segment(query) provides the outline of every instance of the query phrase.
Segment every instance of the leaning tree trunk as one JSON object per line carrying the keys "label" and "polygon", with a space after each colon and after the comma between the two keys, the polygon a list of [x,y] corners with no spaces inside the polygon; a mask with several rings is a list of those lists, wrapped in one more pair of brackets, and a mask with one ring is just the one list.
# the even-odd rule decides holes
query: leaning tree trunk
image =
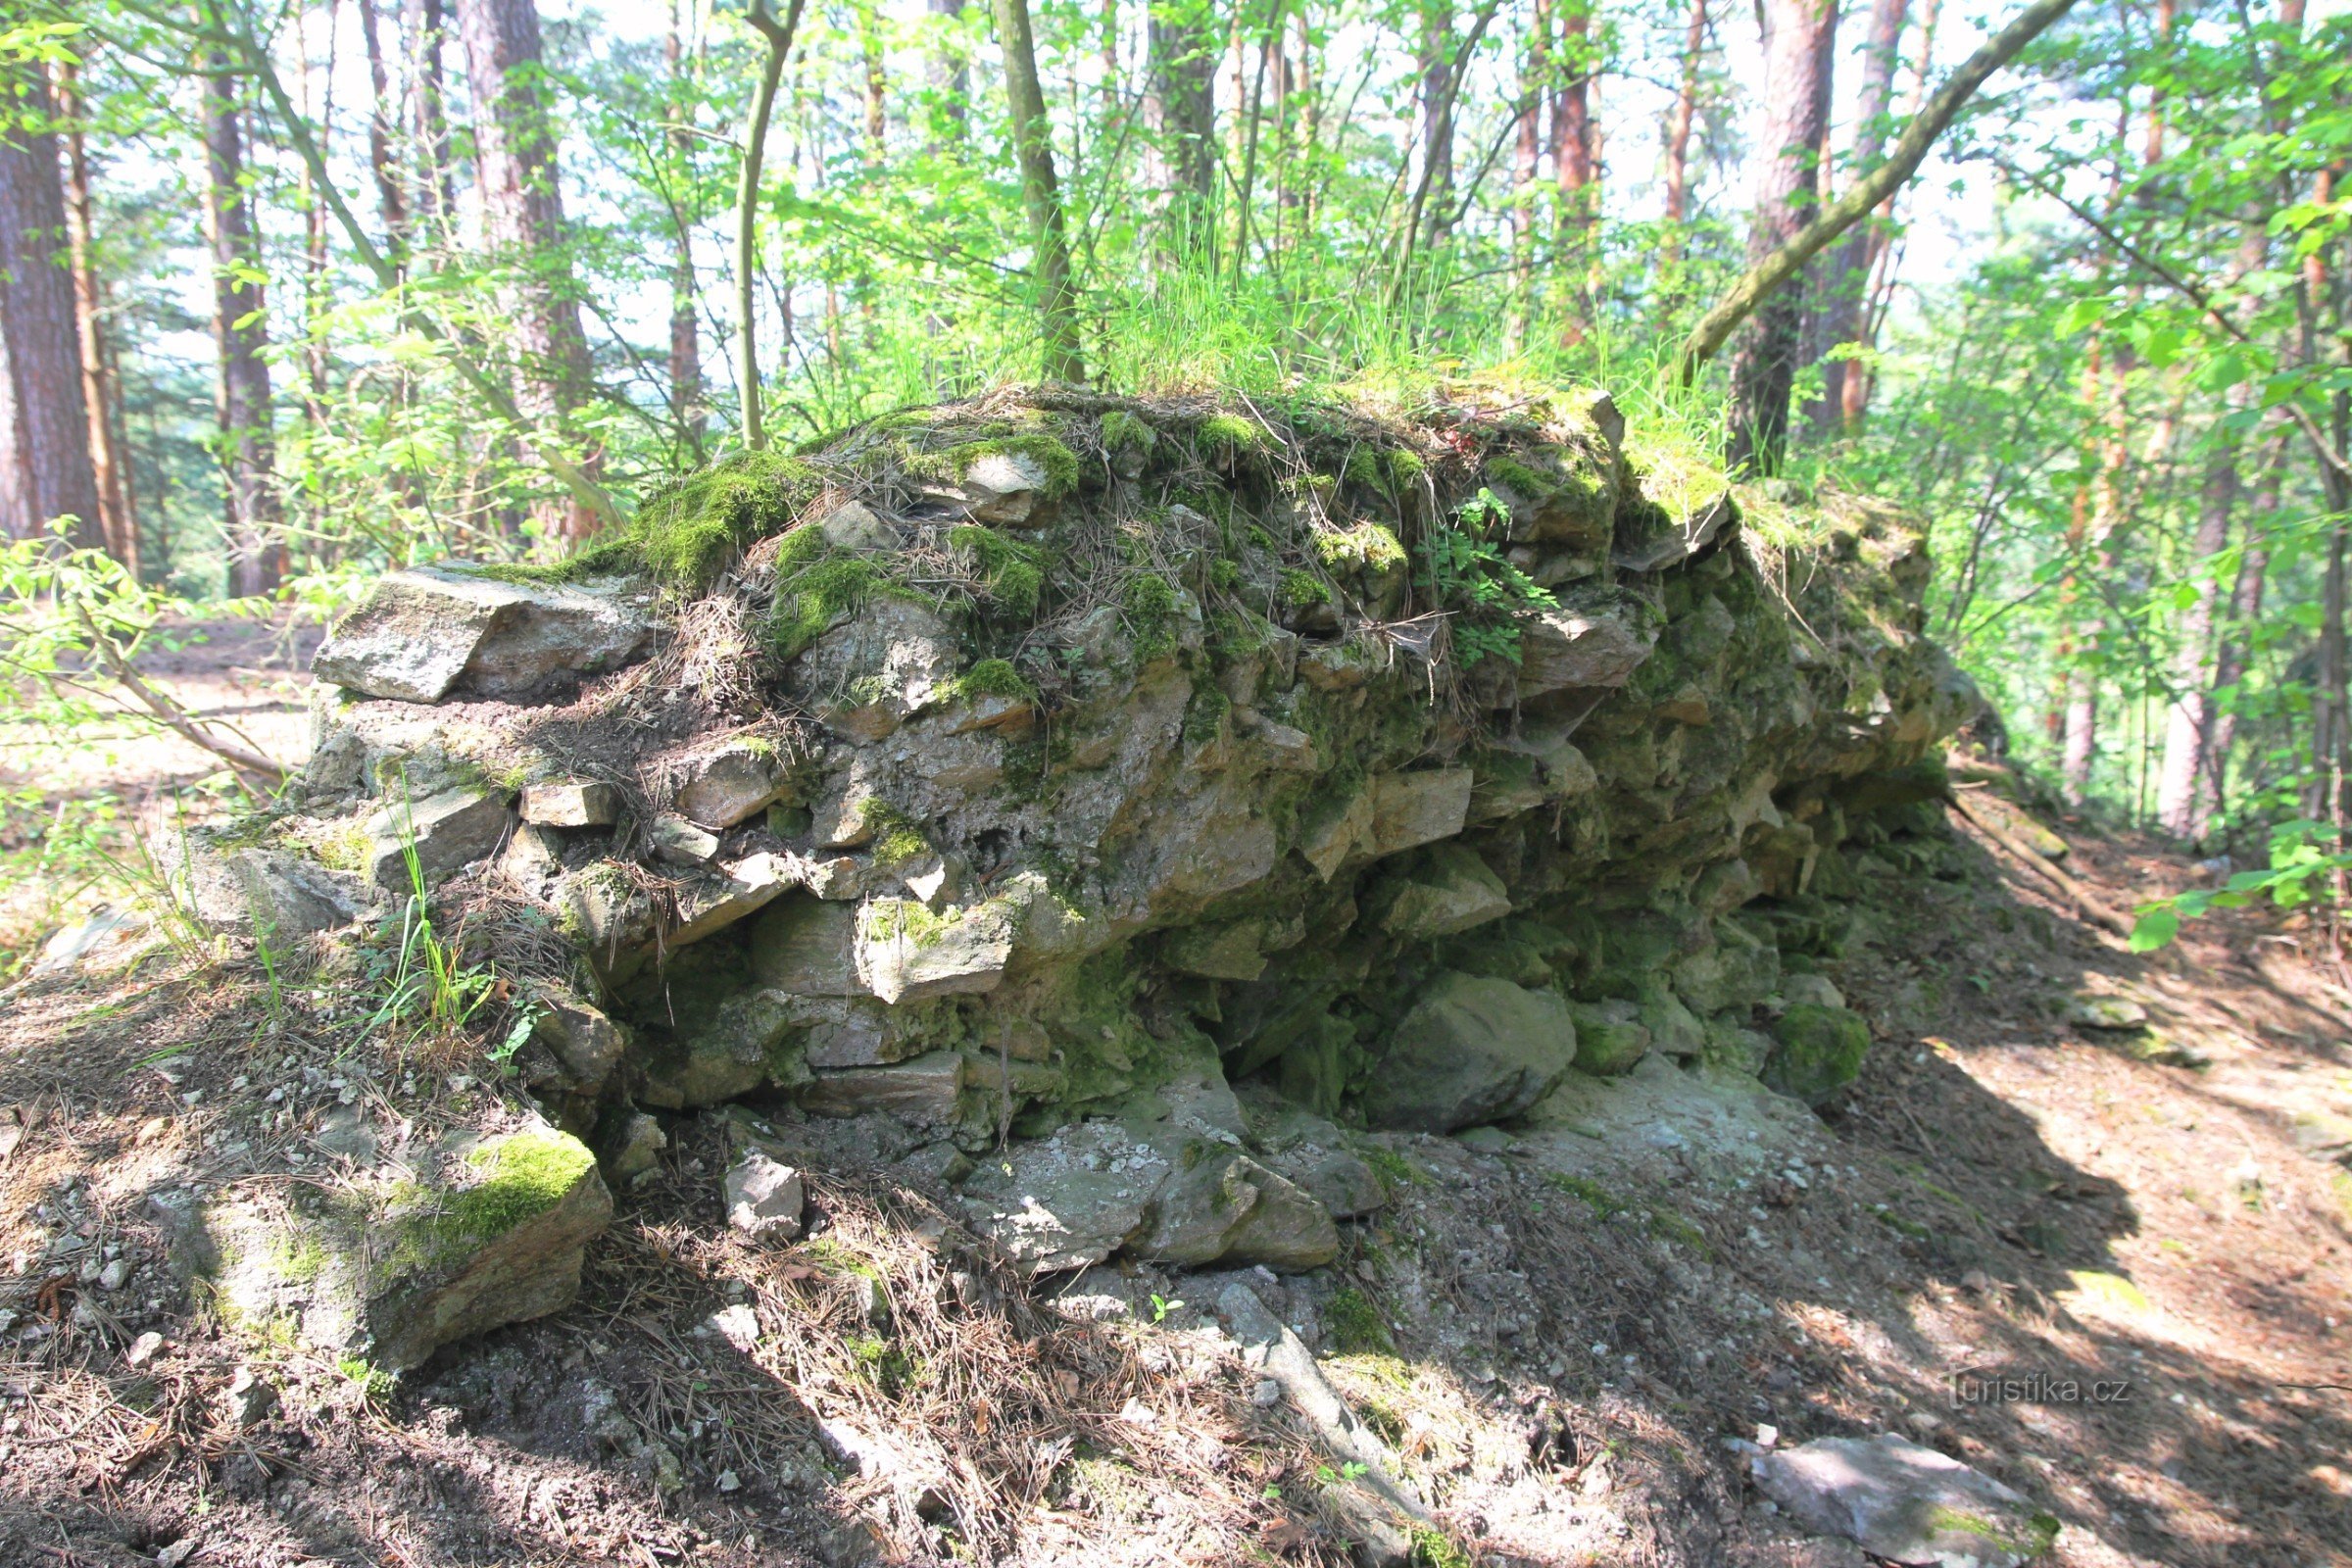
{"label": "leaning tree trunk", "polygon": [[[1764,117],[1748,258],[1752,269],[1793,241],[1808,227],[1819,206],[1818,169],[1827,130],[1826,78],[1838,13],[1838,0],[1768,0],[1765,16],[1765,73]],[[1785,457],[1793,384],[1802,348],[1804,305],[1801,289],[1778,288],[1757,306],[1733,362],[1729,459],[1735,466],[1745,464],[1764,473],[1776,472]]]}
{"label": "leaning tree trunk", "polygon": [[1003,50],[1015,147],[1032,238],[1032,272],[1039,290],[1044,372],[1048,378],[1073,382],[1084,381],[1079,313],[1042,87],[1038,74],[1027,0],[995,0],[995,12]]}
{"label": "leaning tree trunk", "polygon": [[236,596],[257,596],[273,592],[283,577],[285,545],[273,473],[273,405],[267,355],[268,340],[261,259],[244,173],[243,120],[228,60],[216,57],[204,76],[203,95],[207,172],[207,213],[215,276],[215,337],[218,356],[217,412],[227,488],[228,588]]}
{"label": "leaning tree trunk", "polygon": [[47,80],[39,66],[27,63],[0,69],[0,87],[26,116],[0,125],[0,530],[7,538],[36,538],[56,517],[73,516],[74,544],[95,549],[104,546],[99,494],[92,463],[72,272],[62,250],[67,226],[56,136],[24,128],[26,122],[44,125],[52,119]]}
{"label": "leaning tree trunk", "polygon": [[[545,96],[541,32],[534,0],[459,0],[459,24],[474,104],[476,160],[485,200],[486,235],[494,252],[515,272],[511,332],[519,365],[516,404],[541,428],[535,444],[576,447],[575,416],[590,394],[589,362],[576,292],[568,262],[558,160],[558,137]],[[576,498],[550,509],[547,519],[574,540],[594,531],[600,519]],[[600,466],[592,451],[580,465],[592,476]]]}

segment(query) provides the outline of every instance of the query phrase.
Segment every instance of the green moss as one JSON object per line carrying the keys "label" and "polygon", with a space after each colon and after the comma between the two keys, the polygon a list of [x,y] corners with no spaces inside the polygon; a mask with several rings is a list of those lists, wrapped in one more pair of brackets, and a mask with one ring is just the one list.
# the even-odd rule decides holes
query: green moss
{"label": "green moss", "polygon": [[1546,476],[1509,456],[1498,454],[1489,459],[1485,466],[1485,473],[1492,482],[1503,485],[1529,501],[1540,501],[1554,495],[1561,487],[1557,480]]}
{"label": "green moss", "polygon": [[968,523],[951,530],[950,546],[971,557],[994,604],[1013,617],[1026,618],[1035,614],[1043,596],[1046,556],[1041,548],[1011,540],[993,528]]}
{"label": "green moss", "polygon": [[1671,1208],[1661,1207],[1649,1211],[1646,1228],[1652,1237],[1684,1246],[1704,1257],[1713,1257],[1713,1249],[1704,1232],[1686,1216]]}
{"label": "green moss", "polygon": [[790,661],[819,637],[841,616],[859,608],[883,582],[883,573],[864,558],[827,554],[784,580],[779,571],[779,583],[766,624],[767,643],[779,659]]}
{"label": "green moss", "polygon": [[1772,1029],[1779,1046],[1763,1077],[1771,1088],[1818,1104],[1856,1079],[1872,1039],[1867,1021],[1847,1008],[1809,1004],[1789,1005]]}
{"label": "green moss", "polygon": [[1386,571],[1405,564],[1406,555],[1396,534],[1381,524],[1367,522],[1344,531],[1317,532],[1312,543],[1319,558],[1328,568],[1367,567],[1375,571]]}
{"label": "green moss", "polygon": [[693,589],[707,586],[731,557],[755,540],[783,531],[823,487],[820,474],[803,460],[773,452],[740,453],[666,485],[650,496],[623,534],[598,543],[555,568],[564,581],[619,569],[644,569],[671,586]]}
{"label": "green moss", "polygon": [[894,806],[878,800],[868,800],[859,810],[859,825],[870,834],[869,843],[876,866],[887,870],[926,857],[933,851],[917,823]]}
{"label": "green moss", "polygon": [[1349,481],[1366,487],[1385,491],[1388,487],[1388,479],[1377,449],[1359,445],[1348,454],[1344,476]]}
{"label": "green moss", "polygon": [[1283,568],[1280,573],[1279,596],[1282,602],[1288,605],[1301,608],[1324,603],[1330,598],[1330,590],[1322,579],[1309,572],[1293,568]]}
{"label": "green moss", "polygon": [[361,820],[350,820],[332,827],[310,844],[314,857],[330,869],[347,872],[359,872],[367,869],[370,856],[371,841]]}
{"label": "green moss", "polygon": [[957,483],[975,463],[990,455],[1030,459],[1046,476],[1041,492],[1048,501],[1064,498],[1078,489],[1082,471],[1080,461],[1066,444],[1051,434],[1029,433],[999,436],[953,446],[937,453],[913,454],[908,461],[908,470],[917,476]]}
{"label": "green moss", "polygon": [[1418,454],[1402,447],[1388,452],[1385,463],[1394,488],[1402,489],[1418,482],[1426,472],[1427,464]]}
{"label": "green moss", "polygon": [[917,949],[934,945],[956,922],[933,912],[920,902],[909,899],[881,899],[866,905],[863,910],[864,934],[868,941],[876,943],[903,941]]}
{"label": "green moss", "polygon": [[941,689],[942,699],[952,702],[966,702],[985,696],[1035,702],[1038,688],[1010,662],[1003,659],[986,659],[976,662],[968,669],[947,682]]}
{"label": "green moss", "polygon": [[1102,415],[1100,423],[1100,436],[1105,451],[1116,451],[1125,448],[1149,449],[1155,444],[1155,432],[1141,418],[1126,411],[1114,410]]}
{"label": "green moss", "polygon": [[411,1183],[398,1184],[383,1195],[382,1211],[370,1231],[386,1273],[397,1276],[424,1273],[504,1235],[560,1204],[593,1166],[594,1157],[579,1140],[550,1131],[522,1131],[480,1146],[464,1162],[476,1178],[472,1185],[441,1193]]}
{"label": "green moss", "polygon": [[1232,701],[1221,688],[1209,683],[1198,689],[1187,709],[1182,733],[1187,745],[1196,746],[1205,743],[1217,735],[1232,708]]}
{"label": "green moss", "polygon": [[1418,1172],[1404,1156],[1387,1148],[1375,1145],[1362,1148],[1358,1152],[1389,1192],[1416,1185],[1421,1181]]}
{"label": "green moss", "polygon": [[1196,431],[1197,442],[1204,454],[1226,461],[1262,450],[1267,440],[1265,432],[1254,422],[1241,416],[1222,413],[1203,417]]}
{"label": "green moss", "polygon": [[1625,1211],[1629,1204],[1600,1184],[1588,1178],[1560,1172],[1546,1173],[1545,1180],[1550,1186],[1585,1204],[1596,1218],[1605,1220]]}
{"label": "green moss", "polygon": [[1395,1347],[1387,1327],[1375,1305],[1362,1291],[1350,1287],[1336,1291],[1323,1307],[1323,1322],[1333,1352],[1340,1354],[1394,1354]]}
{"label": "green moss", "polygon": [[1178,601],[1175,587],[1164,578],[1149,572],[1130,579],[1121,598],[1139,656],[1149,660],[1174,647],[1174,636],[1170,623],[1174,617]]}

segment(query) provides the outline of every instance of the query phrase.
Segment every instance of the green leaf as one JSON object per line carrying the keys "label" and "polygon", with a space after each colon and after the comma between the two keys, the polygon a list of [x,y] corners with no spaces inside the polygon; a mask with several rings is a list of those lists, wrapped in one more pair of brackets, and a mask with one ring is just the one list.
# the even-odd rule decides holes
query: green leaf
{"label": "green leaf", "polygon": [[2180,916],[2168,909],[2159,908],[2140,914],[2129,938],[2129,949],[2134,953],[2145,953],[2161,949],[2175,940],[2180,924]]}

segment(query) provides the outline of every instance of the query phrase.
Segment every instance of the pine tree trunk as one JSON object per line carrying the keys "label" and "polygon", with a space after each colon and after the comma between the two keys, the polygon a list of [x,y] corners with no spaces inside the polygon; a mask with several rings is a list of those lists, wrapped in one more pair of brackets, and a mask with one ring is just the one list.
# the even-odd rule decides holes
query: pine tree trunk
{"label": "pine tree trunk", "polygon": [[[544,93],[542,39],[535,0],[459,0],[459,24],[474,105],[475,159],[485,197],[486,235],[490,248],[519,278],[514,297],[513,342],[519,362],[517,406],[542,428],[534,439],[540,445],[570,447],[574,415],[590,394],[589,359],[567,251],[558,160],[558,140]],[[599,524],[595,514],[575,498],[548,505],[545,518],[568,538],[583,538]],[[600,465],[592,452],[580,466],[594,476]]]}
{"label": "pine tree trunk", "polygon": [[1027,0],[995,0],[995,13],[1004,58],[1013,135],[1032,239],[1032,274],[1038,289],[1045,376],[1049,379],[1077,383],[1085,380],[1078,306],[1051,141],[1049,122],[1038,72]]}
{"label": "pine tree trunk", "polygon": [[117,414],[119,399],[106,321],[106,290],[97,269],[93,202],[80,119],[76,65],[60,66],[58,87],[59,113],[67,121],[64,198],[89,449],[97,492],[101,530],[107,551],[135,580],[141,571],[140,539],[125,473]]}
{"label": "pine tree trunk", "polygon": [[[1856,324],[1856,341],[1866,348],[1875,347],[1877,331],[1892,289],[1895,197],[1889,196],[1878,209],[1868,228],[1862,305]],[[1918,117],[1927,100],[1940,0],[1922,0],[1918,35],[1911,63],[1913,81],[1903,116],[1907,120]],[[1840,384],[1840,423],[1849,431],[1861,427],[1876,375],[1867,361],[1857,361],[1848,366]]]}
{"label": "pine tree trunk", "polygon": [[1515,349],[1525,344],[1530,334],[1535,309],[1534,290],[1539,172],[1543,147],[1544,108],[1551,69],[1550,48],[1551,8],[1548,0],[1534,0],[1531,25],[1521,62],[1512,204],[1509,212],[1512,239],[1513,298],[1509,323],[1510,344]]}
{"label": "pine tree trunk", "polygon": [[[1855,107],[1855,127],[1852,168],[1856,176],[1877,166],[1883,157],[1894,72],[1909,0],[1873,0]],[[1817,335],[1824,351],[1858,341],[1878,223],[1859,224],[1824,261],[1819,301],[1821,318]],[[1816,435],[1829,435],[1844,422],[1846,377],[1855,371],[1849,360],[1831,358],[1824,365],[1824,394],[1807,407],[1808,420]]]}
{"label": "pine tree trunk", "polygon": [[[1562,276],[1571,282],[1578,311],[1583,309],[1586,272],[1591,264],[1589,239],[1594,214],[1595,133],[1591,110],[1594,68],[1592,0],[1561,0],[1561,42],[1553,104],[1552,152],[1557,188],[1556,230],[1560,254],[1556,265]],[[1572,318],[1571,329],[1581,336],[1582,319]]]}
{"label": "pine tree trunk", "polygon": [[[1828,77],[1839,0],[1768,0],[1766,11],[1764,118],[1758,148],[1759,171],[1747,255],[1751,267],[1764,261],[1807,226],[1818,208],[1818,170],[1827,131]],[[1733,365],[1728,460],[1767,474],[1778,471],[1786,452],[1794,379],[1803,345],[1805,289],[1783,286],[1759,303],[1745,328]]]}
{"label": "pine tree trunk", "polygon": [[1664,216],[1669,228],[1664,239],[1670,255],[1679,255],[1683,241],[1682,228],[1689,217],[1689,149],[1693,127],[1708,18],[1707,0],[1691,0],[1688,21],[1677,92],[1669,118],[1664,140]]}
{"label": "pine tree trunk", "polygon": [[1423,169],[1419,186],[1425,200],[1421,209],[1427,228],[1420,241],[1425,248],[1434,248],[1443,226],[1443,215],[1450,202],[1453,180],[1454,70],[1451,6],[1445,0],[1423,0],[1420,17],[1420,138]]}
{"label": "pine tree trunk", "polygon": [[234,596],[258,596],[273,592],[283,578],[285,547],[273,471],[273,401],[267,360],[268,334],[259,244],[244,176],[243,116],[227,60],[216,58],[204,77],[203,101],[207,167],[207,213],[215,276],[215,338],[219,361],[216,410],[226,470],[227,586]]}
{"label": "pine tree trunk", "polygon": [[[74,516],[73,543],[88,549],[105,546],[99,493],[91,456],[73,274],[65,248],[66,220],[57,139],[14,120],[0,128],[0,532],[11,538],[40,537],[54,518]],[[0,88],[14,108],[35,123],[46,123],[52,113],[47,79],[40,66],[22,62],[0,69]]]}

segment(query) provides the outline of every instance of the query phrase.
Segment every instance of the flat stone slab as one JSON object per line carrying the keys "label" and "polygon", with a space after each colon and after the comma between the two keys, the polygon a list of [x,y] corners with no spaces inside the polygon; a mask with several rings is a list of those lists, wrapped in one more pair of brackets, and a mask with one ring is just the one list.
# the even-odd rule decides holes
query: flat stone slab
{"label": "flat stone slab", "polygon": [[650,640],[653,628],[624,578],[577,584],[513,583],[467,571],[462,566],[437,564],[388,573],[367,601],[343,620],[316,656],[313,672],[318,679],[368,696],[433,705],[455,695],[505,701],[529,699],[564,671],[589,676],[625,664]]}
{"label": "flat stone slab", "polygon": [[2060,1532],[2058,1521],[2004,1485],[1938,1452],[1887,1434],[1868,1439],[1825,1439],[1752,1460],[1757,1487],[1808,1531],[1851,1539],[1872,1555],[1914,1568],[2014,1568],[2049,1552]]}

